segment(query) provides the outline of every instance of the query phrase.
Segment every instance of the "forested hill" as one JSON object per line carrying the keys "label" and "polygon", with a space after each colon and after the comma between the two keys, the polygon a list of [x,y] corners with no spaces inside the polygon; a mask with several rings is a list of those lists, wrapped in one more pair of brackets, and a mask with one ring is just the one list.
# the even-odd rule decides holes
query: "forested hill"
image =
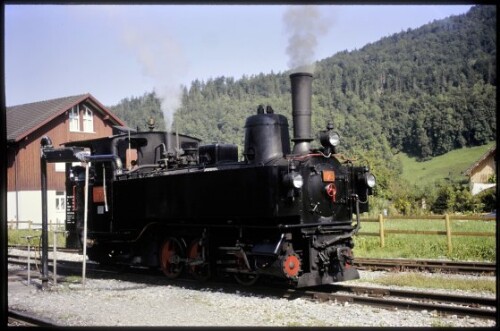
{"label": "forested hill", "polygon": [[[464,146],[482,145],[496,138],[496,6],[475,6],[466,14],[432,22],[421,27],[394,34],[357,50],[340,52],[317,63],[313,85],[313,132],[323,129],[331,119],[342,138],[343,151],[353,152],[371,150],[387,156],[402,151],[424,160]],[[195,81],[188,87],[184,87],[181,106],[175,115],[174,126],[180,132],[198,137],[207,142],[231,142],[243,146],[245,117],[255,113],[258,104],[271,105],[276,112],[288,116],[291,126],[291,108],[289,72],[245,76],[238,80],[228,77],[220,77],[206,81]],[[109,107],[130,126],[144,128],[145,120],[151,115],[161,119],[160,104],[154,93],[145,93],[143,97],[123,99],[119,105]]]}

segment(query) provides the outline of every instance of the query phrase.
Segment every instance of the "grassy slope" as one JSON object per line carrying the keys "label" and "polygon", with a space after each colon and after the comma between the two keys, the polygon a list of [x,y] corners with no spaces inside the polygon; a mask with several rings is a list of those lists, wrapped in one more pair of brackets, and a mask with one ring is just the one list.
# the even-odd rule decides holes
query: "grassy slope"
{"label": "grassy slope", "polygon": [[424,162],[417,162],[415,158],[411,158],[402,153],[397,156],[401,159],[403,166],[403,172],[402,176],[411,183],[421,185],[431,184],[435,182],[446,178],[455,179],[467,179],[462,173],[466,170],[484,154],[488,150],[495,145],[495,142],[490,142],[489,144],[477,147],[458,149]]}

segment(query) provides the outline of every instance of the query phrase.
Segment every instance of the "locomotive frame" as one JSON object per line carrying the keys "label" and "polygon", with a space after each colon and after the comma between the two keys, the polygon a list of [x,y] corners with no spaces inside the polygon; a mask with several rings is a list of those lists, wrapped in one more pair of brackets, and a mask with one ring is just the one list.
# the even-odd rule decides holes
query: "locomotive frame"
{"label": "locomotive frame", "polygon": [[[330,124],[318,135],[323,148],[311,149],[311,103],[312,73],[297,73],[290,75],[291,82],[294,145],[291,151],[287,117],[274,113],[273,108],[260,106],[257,113],[246,120],[243,160],[239,162],[237,146],[230,144],[200,145],[200,139],[177,133],[157,131],[128,132],[104,138],[66,143],[63,148],[54,148],[47,142],[41,152],[56,158],[64,154],[66,162],[72,158],[89,163],[90,172],[87,178],[83,166],[67,166],[67,229],[70,233],[68,244],[76,248],[85,245],[89,258],[102,263],[120,263],[160,268],[167,277],[176,278],[185,270],[198,279],[205,280],[216,274],[233,275],[240,284],[251,285],[261,276],[272,276],[297,287],[313,286],[359,278],[359,274],[353,266],[352,237],[360,228],[359,214],[368,210],[368,199],[376,180],[366,167],[356,167],[349,161],[341,163],[334,153],[340,139]],[[138,168],[127,168],[123,164],[130,164],[130,149],[136,150]],[[87,236],[83,236],[85,219],[89,219]]]}

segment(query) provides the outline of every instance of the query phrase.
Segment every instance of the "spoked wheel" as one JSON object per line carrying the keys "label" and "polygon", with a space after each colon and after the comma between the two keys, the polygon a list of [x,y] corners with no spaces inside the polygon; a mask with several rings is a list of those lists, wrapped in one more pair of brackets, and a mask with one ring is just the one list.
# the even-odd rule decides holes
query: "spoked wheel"
{"label": "spoked wheel", "polygon": [[211,275],[210,265],[208,257],[208,251],[206,245],[201,244],[201,239],[196,239],[191,242],[188,251],[188,271],[192,274],[194,278],[204,281],[210,279]]}
{"label": "spoked wheel", "polygon": [[166,276],[171,279],[177,278],[182,272],[183,268],[182,255],[183,257],[183,248],[181,244],[177,239],[171,237],[166,239],[162,245],[160,251],[160,265],[161,269]]}
{"label": "spoked wheel", "polygon": [[247,258],[244,252],[240,252],[242,253],[236,254],[237,264],[237,268],[243,272],[239,273],[238,273],[234,275],[235,280],[240,284],[244,286],[249,286],[253,285],[258,281],[259,277],[259,275],[249,270],[249,266]]}
{"label": "spoked wheel", "polygon": [[235,274],[234,277],[236,281],[240,284],[244,286],[251,286],[255,284],[258,280],[259,279],[259,275],[255,274],[247,274],[241,273],[239,274]]}

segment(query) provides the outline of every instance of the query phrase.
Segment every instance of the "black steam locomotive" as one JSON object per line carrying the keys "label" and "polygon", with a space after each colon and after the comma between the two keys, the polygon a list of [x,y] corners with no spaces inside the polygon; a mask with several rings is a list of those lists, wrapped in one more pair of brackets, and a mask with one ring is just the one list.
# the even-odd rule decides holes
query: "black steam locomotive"
{"label": "black steam locomotive", "polygon": [[[239,162],[237,146],[230,144],[201,145],[199,139],[177,133],[159,132],[127,132],[104,138],[67,143],[64,148],[72,150],[79,159],[90,163],[87,202],[85,198],[86,167],[74,166],[68,171],[67,227],[72,236],[82,240],[84,217],[88,219],[87,252],[90,259],[103,263],[122,263],[160,268],[167,277],[176,278],[185,270],[197,278],[206,279],[214,274],[234,275],[239,283],[251,285],[262,275],[278,277],[297,287],[312,286],[359,278],[359,274],[353,266],[353,236],[360,228],[359,214],[368,210],[367,199],[376,180],[366,167],[354,167],[351,162],[340,162],[335,153],[339,138],[330,123],[319,135],[322,148],[311,150],[311,102],[312,74],[296,73],[291,75],[294,145],[291,151],[287,118],[274,112],[271,107],[259,107],[258,113],[246,119],[243,160]],[[136,167],[127,169],[122,165],[129,162],[131,149],[136,155]]]}

